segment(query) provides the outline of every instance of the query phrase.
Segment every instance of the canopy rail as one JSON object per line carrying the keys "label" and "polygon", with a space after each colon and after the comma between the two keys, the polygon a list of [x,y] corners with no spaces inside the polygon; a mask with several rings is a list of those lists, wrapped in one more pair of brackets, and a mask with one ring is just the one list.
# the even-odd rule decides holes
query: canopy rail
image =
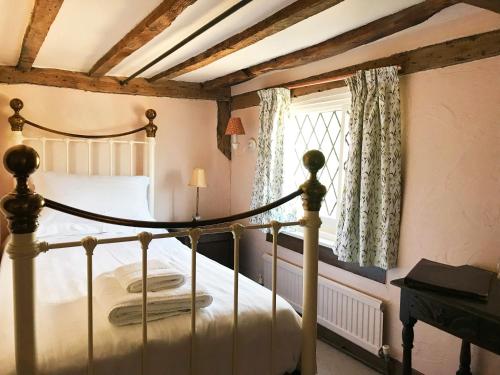
{"label": "canopy rail", "polygon": [[96,139],[115,138],[133,134],[145,131],[148,138],[155,138],[158,127],[153,123],[157,115],[156,111],[152,109],[147,109],[145,115],[148,120],[148,124],[132,130],[124,132],[111,134],[93,135],[79,134],[61,131],[49,128],[28,120],[19,114],[24,105],[24,104],[20,98],[15,98],[10,101],[10,106],[14,111],[14,115],[10,116],[8,120],[11,126],[11,131],[22,132],[25,125],[29,125],[44,131],[59,135],[75,138],[92,139]]}
{"label": "canopy rail", "polygon": [[[282,227],[299,225],[304,227],[304,259],[303,298],[301,374],[314,375],[316,371],[316,359],[317,299],[319,230],[320,224],[319,211],[327,189],[317,180],[317,172],[324,166],[325,158],[320,151],[314,150],[307,152],[302,159],[311,176],[298,190],[266,206],[239,214],[216,219],[188,222],[156,222],[128,220],[101,215],[70,207],[40,196],[28,188],[28,178],[39,168],[40,158],[34,149],[25,145],[17,145],[8,149],[4,157],[5,168],[16,178],[17,183],[13,192],[2,198],[0,208],[8,219],[11,235],[6,250],[12,260],[13,274],[14,318],[16,373],[20,375],[34,375],[38,372],[36,366],[35,313],[34,259],[41,253],[56,249],[83,247],[87,260],[87,338],[88,342],[87,373],[92,375],[94,370],[93,273],[93,255],[98,245],[135,241],[140,242],[142,265],[142,296],[141,309],[142,336],[141,375],[148,372],[148,311],[147,280],[148,248],[153,239],[187,236],[191,237],[191,335],[189,357],[189,374],[196,375],[196,335],[197,307],[196,292],[197,244],[201,235],[214,233],[231,232],[234,238],[233,325],[231,366],[234,375],[238,372],[239,347],[238,342],[239,261],[240,240],[245,230],[271,228],[274,237],[272,254],[274,259],[270,324],[270,354],[278,351],[276,333],[278,323],[276,315],[277,292],[276,263],[278,255],[277,246],[277,235]],[[78,241],[52,243],[36,241],[35,234],[38,224],[37,219],[44,206],[69,214],[106,223],[147,228],[183,228],[177,232],[153,234],[149,232],[142,232],[137,235],[111,238],[86,237]],[[248,217],[270,210],[287,202],[301,194],[304,211],[303,219],[291,222],[273,222],[260,224],[213,226]],[[270,372],[276,371],[276,361],[271,357]]]}

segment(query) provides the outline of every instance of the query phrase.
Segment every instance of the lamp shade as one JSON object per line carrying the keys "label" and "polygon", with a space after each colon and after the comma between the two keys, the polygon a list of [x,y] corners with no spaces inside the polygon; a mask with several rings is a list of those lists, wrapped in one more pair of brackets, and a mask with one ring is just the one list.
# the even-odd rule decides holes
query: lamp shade
{"label": "lamp shade", "polygon": [[203,188],[207,187],[206,179],[205,170],[201,168],[194,168],[192,172],[191,181],[190,179],[189,186]]}
{"label": "lamp shade", "polygon": [[225,135],[244,135],[245,133],[242,123],[241,118],[239,117],[231,117],[228,122],[226,130]]}

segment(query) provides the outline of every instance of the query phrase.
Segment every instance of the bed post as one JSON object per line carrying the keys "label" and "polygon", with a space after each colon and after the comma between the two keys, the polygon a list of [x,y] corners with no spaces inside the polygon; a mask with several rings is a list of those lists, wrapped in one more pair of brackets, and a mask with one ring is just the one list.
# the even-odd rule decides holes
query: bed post
{"label": "bed post", "polygon": [[21,375],[31,375],[36,373],[34,302],[34,259],[37,254],[37,250],[35,238],[35,232],[38,225],[37,218],[44,204],[43,198],[29,189],[28,184],[28,178],[39,166],[40,160],[38,155],[34,149],[25,145],[17,145],[7,149],[3,160],[6,170],[15,176],[16,185],[13,191],[2,198],[0,202],[1,210],[8,220],[8,225],[11,235],[10,239],[6,247],[6,251],[12,260],[13,274],[13,285],[15,340],[16,374]]}
{"label": "bed post", "polygon": [[153,122],[157,115],[155,110],[149,109],[144,113],[148,119],[148,123],[145,127],[148,144],[148,175],[150,180],[149,193],[149,209],[152,216],[154,217],[155,213],[155,147],[156,139],[155,141],[156,132],[158,128]]}
{"label": "bed post", "polygon": [[312,150],[303,155],[303,161],[304,165],[310,173],[310,177],[305,183],[301,185],[305,224],[304,233],[303,258],[303,304],[302,327],[302,342],[301,375],[312,375],[316,374],[316,348],[317,326],[317,300],[318,266],[319,230],[321,223],[319,215],[322,200],[326,193],[326,188],[317,180],[317,172],[325,165],[325,159],[323,154],[317,150]]}
{"label": "bed post", "polygon": [[10,106],[14,111],[14,115],[10,116],[8,120],[10,124],[14,139],[14,144],[19,145],[17,144],[22,144],[23,139],[23,135],[22,133],[25,121],[23,117],[19,113],[21,109],[22,109],[24,105],[22,101],[17,98],[15,98],[10,101]]}

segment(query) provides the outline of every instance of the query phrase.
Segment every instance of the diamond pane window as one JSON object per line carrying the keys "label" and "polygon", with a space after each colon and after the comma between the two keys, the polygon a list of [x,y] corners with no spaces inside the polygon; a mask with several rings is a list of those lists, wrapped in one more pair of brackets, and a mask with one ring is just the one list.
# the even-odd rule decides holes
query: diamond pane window
{"label": "diamond pane window", "polygon": [[[339,212],[342,190],[342,186],[348,151],[348,132],[347,126],[349,119],[347,112],[350,100],[347,94],[313,100],[313,103],[293,103],[289,119],[286,124],[284,146],[284,181],[283,194],[294,190],[308,178],[308,171],[302,166],[302,157],[305,152],[312,149],[319,149],[325,156],[326,161],[325,166],[318,175],[319,180],[328,189],[320,213],[323,222],[322,231],[329,233],[334,233]],[[301,214],[300,200],[296,200],[288,209],[292,211],[292,215],[297,216]]]}

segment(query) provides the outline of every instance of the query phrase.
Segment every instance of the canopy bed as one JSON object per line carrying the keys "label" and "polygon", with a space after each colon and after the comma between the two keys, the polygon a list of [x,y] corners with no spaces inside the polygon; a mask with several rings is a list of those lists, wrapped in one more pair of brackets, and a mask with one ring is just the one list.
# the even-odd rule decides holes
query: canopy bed
{"label": "canopy bed", "polygon": [[[316,373],[316,323],[319,209],[326,190],[315,177],[325,162],[320,151],[309,151],[304,156],[304,163],[310,174],[309,179],[296,191],[268,205],[246,212],[222,218],[187,222],[162,222],[153,220],[154,203],[156,112],[147,110],[148,124],[132,131],[109,135],[81,135],[52,130],[21,117],[22,101],[14,98],[10,104],[15,113],[9,120],[17,145],[8,149],[4,157],[4,166],[16,179],[15,189],[1,200],[1,209],[7,218],[10,234],[0,268],[0,333],[4,339],[0,344],[0,359],[3,374],[147,374],[281,374],[300,369],[302,374],[308,375]],[[290,305],[276,294],[277,235],[281,227],[304,226],[303,317],[299,317]],[[239,274],[240,238],[246,231],[267,228],[273,235],[272,292]],[[161,309],[149,287],[151,266],[159,262],[176,265],[186,280],[184,307],[168,318],[155,314]],[[114,324],[107,308],[111,294],[101,281],[122,266],[138,264],[140,283],[134,306],[119,316],[126,324]],[[200,236],[229,232],[234,236],[234,272],[196,252]],[[303,199],[304,217],[294,222],[271,222],[260,224],[233,223],[277,207],[299,196]],[[87,175],[70,175],[70,145],[76,142],[87,144]],[[66,175],[48,171],[49,142],[64,142]],[[95,175],[92,150],[98,142],[109,148],[109,176]],[[129,145],[129,176],[117,176],[114,170],[113,149],[117,144]],[[134,148],[138,145],[146,146],[147,176],[135,176]],[[66,138],[23,137],[23,129],[27,124]],[[174,238],[189,235],[192,244],[189,249]],[[142,132],[146,135],[145,140],[124,140],[125,136],[135,136]],[[127,313],[132,313],[138,324],[129,324]],[[22,143],[37,144],[41,157],[34,148]],[[34,189],[28,187],[28,180],[34,182]]]}

